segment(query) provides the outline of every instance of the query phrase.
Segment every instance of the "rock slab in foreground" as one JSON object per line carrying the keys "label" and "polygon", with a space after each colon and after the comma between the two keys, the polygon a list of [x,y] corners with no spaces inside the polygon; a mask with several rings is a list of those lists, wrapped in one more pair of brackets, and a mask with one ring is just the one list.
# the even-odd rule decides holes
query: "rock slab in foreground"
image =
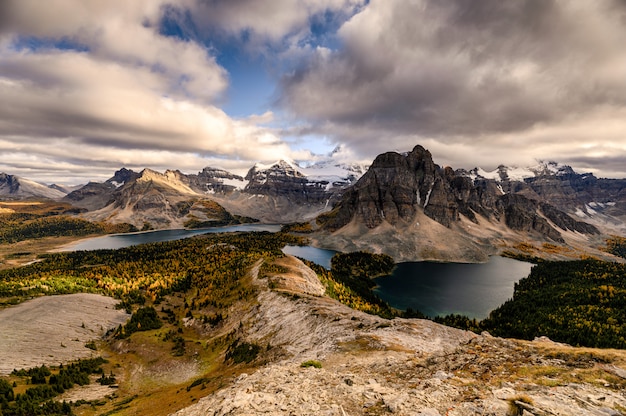
{"label": "rock slab in foreground", "polygon": [[116,299],[94,294],[72,294],[40,297],[0,311],[0,375],[10,373],[13,369],[30,368],[43,365],[54,365],[78,359],[90,357],[94,352],[84,346],[88,341],[100,338],[109,329],[125,322],[129,316],[123,311],[115,309]]}

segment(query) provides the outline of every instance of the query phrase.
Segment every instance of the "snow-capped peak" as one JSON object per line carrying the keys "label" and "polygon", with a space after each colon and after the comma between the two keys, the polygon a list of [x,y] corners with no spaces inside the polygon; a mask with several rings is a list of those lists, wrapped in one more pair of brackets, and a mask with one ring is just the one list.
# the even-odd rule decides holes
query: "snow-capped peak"
{"label": "snow-capped peak", "polygon": [[295,161],[282,159],[270,164],[256,163],[250,171],[250,172],[254,171],[256,175],[257,174],[264,174],[271,175],[282,174],[287,176],[291,176],[300,177],[305,176],[301,171],[300,167]]}
{"label": "snow-capped peak", "polygon": [[571,167],[554,161],[539,161],[539,163],[535,166],[528,169],[532,170],[537,176],[545,175],[549,175],[560,176],[575,173]]}

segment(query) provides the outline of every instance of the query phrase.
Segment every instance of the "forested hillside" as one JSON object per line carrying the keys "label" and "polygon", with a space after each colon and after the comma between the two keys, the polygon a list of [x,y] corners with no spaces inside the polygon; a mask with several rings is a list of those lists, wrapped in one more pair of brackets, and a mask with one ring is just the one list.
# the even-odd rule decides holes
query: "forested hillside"
{"label": "forested hillside", "polygon": [[492,312],[489,318],[481,322],[481,328],[491,331],[493,335],[516,338],[529,339],[544,335],[556,341],[563,342],[577,346],[626,348],[626,265],[594,260],[582,260],[566,262],[542,262],[533,267],[529,276],[516,284],[513,298]]}
{"label": "forested hillside", "polygon": [[[204,394],[218,387],[225,376],[264,362],[282,351],[269,344],[249,342],[242,338],[240,318],[257,303],[258,288],[251,279],[257,268],[259,280],[269,282],[271,275],[284,271],[272,262],[284,256],[281,250],[286,244],[305,244],[303,238],[284,233],[248,233],[208,234],[180,240],[134,246],[121,249],[54,253],[44,255],[40,262],[17,268],[0,271],[0,301],[9,305],[35,296],[81,292],[95,292],[114,296],[120,300],[119,306],[133,314],[128,322],[109,332],[105,347],[114,358],[105,371],[123,372],[140,362],[158,355],[160,362],[176,365],[189,360],[205,363],[207,369],[201,377],[187,385],[186,392],[177,395],[177,400],[186,405],[201,388]],[[358,253],[336,255],[331,271],[313,265],[329,295],[350,306],[370,313],[390,317],[400,315],[371,293],[370,276],[389,272],[394,263],[389,256]],[[147,397],[172,397],[173,387],[144,386],[141,393]],[[131,409],[143,409],[144,414],[161,414],[154,407],[154,400],[136,401]],[[148,352],[117,355],[115,345],[126,345],[131,349]],[[123,386],[118,390],[121,398],[134,399],[127,391],[131,386]],[[7,406],[16,410],[23,405],[12,398],[7,398]],[[128,407],[127,403],[122,407],[108,402],[108,411]],[[18,390],[26,383],[18,379]],[[89,348],[101,348],[96,341]]]}
{"label": "forested hillside", "polygon": [[72,236],[82,236],[94,234],[116,233],[138,231],[131,224],[117,224],[95,223],[74,217],[79,211],[68,204],[60,203],[0,203],[0,244],[9,244],[31,239],[37,239],[47,237]]}

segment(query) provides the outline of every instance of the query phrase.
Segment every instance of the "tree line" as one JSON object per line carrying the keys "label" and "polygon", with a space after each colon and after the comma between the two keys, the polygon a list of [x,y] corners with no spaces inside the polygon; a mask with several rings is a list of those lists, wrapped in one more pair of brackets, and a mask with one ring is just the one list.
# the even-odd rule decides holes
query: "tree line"
{"label": "tree line", "polygon": [[133,232],[138,230],[133,225],[124,223],[118,224],[111,224],[100,222],[91,222],[74,216],[80,211],[66,204],[58,204],[46,203],[20,206],[17,212],[4,213],[0,214],[0,244],[10,244],[22,241],[47,237],[72,236],[83,236],[93,234],[103,234]]}
{"label": "tree line", "polygon": [[108,385],[116,382],[113,374],[106,376],[101,366],[107,362],[101,357],[81,360],[52,369],[44,365],[29,369],[13,370],[11,376],[15,379],[20,379],[20,384],[32,385],[22,393],[15,394],[14,390],[18,385],[16,381],[10,383],[6,378],[0,378],[0,416],[41,416],[73,415],[74,413],[71,405],[65,401],[61,402],[53,399],[76,385],[89,385],[91,374],[101,374],[98,382],[104,385]]}

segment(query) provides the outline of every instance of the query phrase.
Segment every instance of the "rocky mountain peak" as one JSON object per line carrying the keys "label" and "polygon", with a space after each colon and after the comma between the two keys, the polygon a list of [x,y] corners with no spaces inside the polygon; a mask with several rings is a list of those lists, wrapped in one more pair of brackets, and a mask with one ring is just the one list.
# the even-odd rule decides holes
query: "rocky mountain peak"
{"label": "rocky mountain peak", "polygon": [[542,176],[565,176],[574,174],[575,176],[576,172],[570,166],[566,165],[553,161],[540,161],[539,164],[533,167],[529,168],[537,177]]}
{"label": "rocky mountain peak", "polygon": [[330,213],[322,215],[317,221],[328,230],[338,230],[354,220],[370,229],[376,228],[385,222],[393,226],[408,227],[414,222],[417,214],[421,213],[440,224],[449,228],[460,222],[462,216],[477,224],[479,215],[488,221],[499,223],[503,222],[508,228],[526,233],[535,233],[553,241],[563,242],[560,230],[572,230],[593,235],[599,231],[595,227],[577,221],[545,201],[534,200],[524,193],[511,193],[509,187],[505,190],[503,185],[511,182],[526,172],[501,166],[490,174],[483,175],[484,171],[477,168],[468,173],[460,170],[456,171],[450,167],[442,168],[434,162],[430,152],[419,145],[405,155],[394,152],[383,153],[376,158],[369,169],[356,184],[345,192],[342,200]]}
{"label": "rocky mountain peak", "polygon": [[249,182],[244,189],[244,192],[251,194],[271,196],[272,197],[283,197],[297,203],[318,203],[328,198],[325,191],[327,183],[309,181],[305,175],[299,170],[297,164],[281,160],[271,165],[267,165],[257,164],[251,168],[245,178]]}
{"label": "rocky mountain peak", "polygon": [[225,170],[217,168],[211,167],[206,167],[198,174],[208,178],[210,177],[213,178],[239,178],[243,179],[241,176],[233,174]]}
{"label": "rocky mountain peak", "polygon": [[345,225],[356,215],[369,228],[375,228],[384,221],[391,224],[412,220],[417,210],[421,208],[426,213],[446,225],[457,218],[459,212],[450,204],[454,202],[447,190],[449,180],[454,180],[455,174],[451,170],[444,170],[434,163],[430,152],[418,145],[410,152],[404,155],[394,152],[388,152],[377,156],[369,169],[353,187],[347,190],[339,207],[332,215],[324,218],[330,220],[327,224],[330,228],[337,229]]}
{"label": "rocky mountain peak", "polygon": [[280,160],[270,165],[266,165],[258,163],[253,166],[248,172],[245,179],[249,181],[256,180],[263,180],[270,176],[283,176],[304,178],[305,176],[300,171],[296,163],[284,160]]}
{"label": "rocky mountain peak", "polygon": [[7,174],[3,172],[0,175],[0,186],[3,191],[8,194],[17,192],[19,188],[19,181],[17,177],[13,175]]}
{"label": "rocky mountain peak", "polygon": [[[168,192],[174,191],[180,193],[181,195],[188,194],[198,194],[189,187],[187,177],[179,171],[166,170],[168,171],[161,173],[147,168],[142,171],[137,179],[136,178],[135,184],[150,184],[148,185],[162,188],[164,187],[168,188]],[[131,192],[145,192],[145,188],[140,187]],[[123,188],[126,193],[130,192],[131,187]]]}
{"label": "rocky mountain peak", "polygon": [[126,168],[121,168],[120,170],[116,171],[112,177],[104,182],[110,184],[118,188],[126,183],[134,180],[138,178],[140,174]]}

